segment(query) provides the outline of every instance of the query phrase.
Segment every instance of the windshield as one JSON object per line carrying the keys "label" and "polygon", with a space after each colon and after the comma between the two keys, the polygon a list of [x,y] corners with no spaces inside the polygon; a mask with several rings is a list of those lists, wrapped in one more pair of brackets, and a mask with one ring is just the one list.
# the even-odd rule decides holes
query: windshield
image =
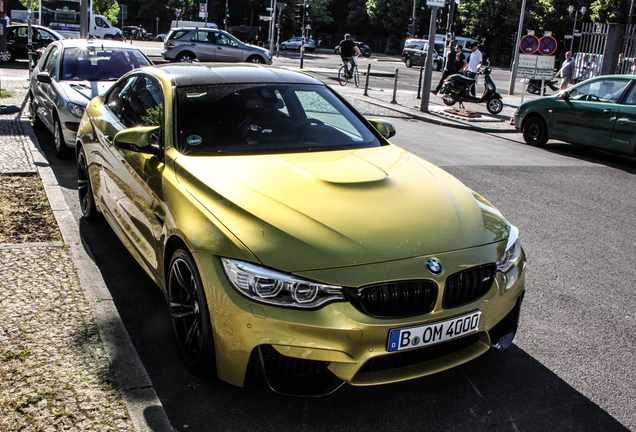
{"label": "windshield", "polygon": [[97,46],[95,47],[87,47],[65,48],[61,71],[62,80],[115,81],[127,72],[136,68],[152,64],[137,49],[123,49],[119,47],[112,48]]}
{"label": "windshield", "polygon": [[257,154],[337,150],[381,146],[380,142],[362,120],[328,89],[321,85],[254,84],[234,85],[204,85],[177,88],[177,149],[187,155]]}

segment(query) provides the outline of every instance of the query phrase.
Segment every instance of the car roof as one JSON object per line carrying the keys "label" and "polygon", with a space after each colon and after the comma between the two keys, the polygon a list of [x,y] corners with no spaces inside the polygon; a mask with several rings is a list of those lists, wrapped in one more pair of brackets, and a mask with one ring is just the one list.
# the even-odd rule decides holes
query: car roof
{"label": "car roof", "polygon": [[212,83],[217,84],[273,83],[310,84],[324,85],[322,82],[308,75],[283,69],[255,64],[199,63],[170,63],[144,68],[145,72],[153,68],[156,72],[166,74],[173,84],[177,86],[203,85]]}
{"label": "car roof", "polygon": [[65,39],[54,42],[65,48],[84,47],[90,47],[92,46],[97,47],[114,48],[116,47],[124,49],[133,49],[138,50],[138,48],[132,45],[117,41],[102,39]]}

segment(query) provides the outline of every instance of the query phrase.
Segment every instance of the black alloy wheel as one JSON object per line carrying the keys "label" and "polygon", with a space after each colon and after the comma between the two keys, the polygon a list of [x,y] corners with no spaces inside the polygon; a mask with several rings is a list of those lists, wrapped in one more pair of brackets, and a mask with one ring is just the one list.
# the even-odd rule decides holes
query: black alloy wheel
{"label": "black alloy wheel", "polygon": [[535,115],[525,121],[522,129],[524,140],[527,144],[538,147],[542,147],[546,144],[548,140],[548,136],[547,127],[543,119]]}
{"label": "black alloy wheel", "polygon": [[214,345],[210,318],[203,286],[193,258],[187,250],[183,247],[176,250],[172,257],[169,269],[168,290],[169,311],[173,326],[174,333],[180,354],[187,367],[196,373],[210,373],[214,371],[215,359]]}
{"label": "black alloy wheel", "polygon": [[78,152],[77,161],[78,189],[78,196],[82,213],[82,214],[86,219],[91,220],[95,219],[98,213],[95,203],[89,175],[88,164],[84,148],[80,147]]}

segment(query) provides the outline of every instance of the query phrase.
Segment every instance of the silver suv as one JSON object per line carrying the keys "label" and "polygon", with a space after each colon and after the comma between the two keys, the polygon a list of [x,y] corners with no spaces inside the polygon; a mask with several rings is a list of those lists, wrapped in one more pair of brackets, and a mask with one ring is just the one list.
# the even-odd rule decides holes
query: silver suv
{"label": "silver suv", "polygon": [[164,41],[163,59],[171,61],[191,62],[195,60],[203,62],[247,62],[269,64],[273,62],[269,51],[257,46],[243,43],[227,32],[212,28],[194,28],[173,28]]}

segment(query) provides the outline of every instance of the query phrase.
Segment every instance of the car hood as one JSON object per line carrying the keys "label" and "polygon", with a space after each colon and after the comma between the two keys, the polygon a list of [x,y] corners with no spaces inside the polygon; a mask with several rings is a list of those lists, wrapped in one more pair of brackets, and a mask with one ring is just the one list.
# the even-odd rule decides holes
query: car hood
{"label": "car hood", "polygon": [[179,156],[176,162],[177,180],[228,229],[265,265],[287,271],[294,271],[329,268],[395,260],[459,250],[496,242],[508,237],[509,225],[494,207],[443,170],[397,147],[391,145],[376,148],[347,151],[257,156],[203,157]]}
{"label": "car hood", "polygon": [[60,81],[59,83],[66,95],[69,101],[76,103],[83,106],[86,106],[90,100],[97,96],[105,93],[116,81]]}

